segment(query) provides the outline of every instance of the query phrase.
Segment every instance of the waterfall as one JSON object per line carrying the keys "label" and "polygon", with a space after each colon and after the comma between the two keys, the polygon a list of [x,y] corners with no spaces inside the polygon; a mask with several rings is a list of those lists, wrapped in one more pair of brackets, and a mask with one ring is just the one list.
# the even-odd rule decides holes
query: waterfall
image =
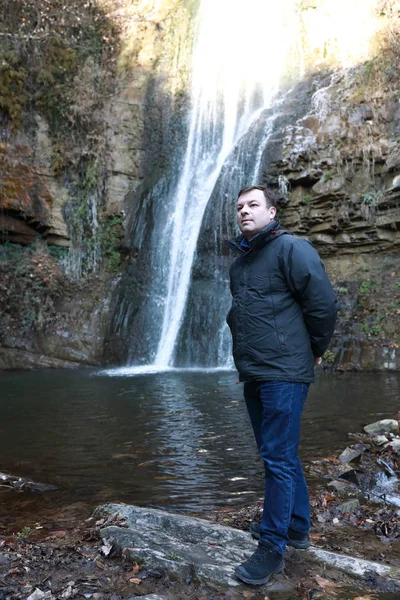
{"label": "waterfall", "polygon": [[[142,330],[149,347],[150,366],[140,367],[135,371],[162,370],[176,365],[176,355],[183,329],[183,321],[187,319],[188,299],[191,294],[192,269],[196,258],[196,249],[206,210],[211,198],[217,210],[223,211],[219,199],[215,200],[216,190],[225,201],[229,194],[233,206],[238,189],[244,185],[258,183],[258,171],[263,149],[272,121],[264,115],[278,89],[284,74],[294,28],[294,0],[249,0],[240,3],[229,0],[201,0],[192,60],[191,107],[186,150],[176,188],[160,201],[153,212],[154,227],[152,235],[151,284]],[[218,335],[214,344],[217,350],[208,366],[226,366],[229,353],[224,316],[227,291],[224,296],[213,333]],[[201,364],[196,353],[193,364],[183,361],[186,366],[197,366]],[[132,364],[140,362],[139,356],[130,356]],[[232,220],[229,228],[231,233],[235,213],[229,210]],[[215,227],[221,215],[214,215]],[[219,292],[210,290],[211,297]],[[213,337],[209,330],[205,336]]]}
{"label": "waterfall", "polygon": [[[287,9],[285,2],[280,3],[251,0],[245,3],[233,3],[229,0],[203,0],[200,10],[198,35],[194,45],[192,96],[192,112],[185,161],[177,189],[172,212],[164,230],[161,246],[169,249],[167,294],[163,314],[162,329],[154,364],[159,367],[170,367],[183,317],[189,290],[192,267],[204,212],[223,165],[239,141],[269,103],[282,75],[285,53],[283,47],[274,47],[278,37],[274,32],[283,32]],[[257,175],[257,164],[253,168]]]}

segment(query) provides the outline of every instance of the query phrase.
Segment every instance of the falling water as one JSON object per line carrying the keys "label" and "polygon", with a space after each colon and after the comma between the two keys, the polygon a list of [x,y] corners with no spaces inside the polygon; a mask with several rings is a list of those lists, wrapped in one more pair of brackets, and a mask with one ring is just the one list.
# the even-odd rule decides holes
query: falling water
{"label": "falling water", "polygon": [[[159,253],[166,261],[159,272],[167,276],[166,298],[163,308],[161,333],[154,363],[157,367],[171,367],[176,342],[182,322],[188,295],[192,268],[198,238],[205,209],[224,164],[241,139],[269,104],[278,87],[283,72],[287,49],[288,32],[287,24],[293,2],[289,0],[280,3],[250,0],[245,3],[233,3],[229,0],[202,0],[193,57],[192,108],[186,156],[176,191],[172,195],[172,209],[159,244]],[[257,165],[253,164],[253,171],[257,172]],[[252,150],[257,154],[257,147]]]}
{"label": "falling water", "polygon": [[[136,217],[132,244],[141,254],[136,264],[145,264],[145,269],[133,271],[115,315],[115,329],[117,337],[128,340],[129,353],[128,364],[136,366],[123,368],[133,374],[182,367],[225,368],[229,365],[230,343],[225,320],[229,293],[227,255],[223,256],[221,240],[232,234],[235,217],[233,199],[244,185],[259,183],[259,170],[263,151],[272,128],[274,117],[271,107],[282,82],[298,26],[294,0],[249,0],[245,3],[237,3],[230,0],[201,0],[192,58],[191,103],[186,146],[178,174],[161,178],[141,204],[142,208]],[[204,250],[204,238],[210,247],[210,254],[205,258],[199,250],[199,239]],[[176,183],[170,184],[171,176],[176,176]]]}

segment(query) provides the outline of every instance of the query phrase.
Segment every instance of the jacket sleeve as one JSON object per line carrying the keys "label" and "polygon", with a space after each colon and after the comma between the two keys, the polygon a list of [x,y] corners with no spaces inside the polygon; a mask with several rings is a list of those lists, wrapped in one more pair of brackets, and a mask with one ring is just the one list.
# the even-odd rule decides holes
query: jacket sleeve
{"label": "jacket sleeve", "polygon": [[339,303],[327,275],[323,264],[317,252],[310,242],[296,237],[291,244],[285,244],[284,252],[280,259],[282,269],[291,292],[303,310],[303,316],[310,338],[312,351],[315,357],[322,357],[326,351],[333,335]]}

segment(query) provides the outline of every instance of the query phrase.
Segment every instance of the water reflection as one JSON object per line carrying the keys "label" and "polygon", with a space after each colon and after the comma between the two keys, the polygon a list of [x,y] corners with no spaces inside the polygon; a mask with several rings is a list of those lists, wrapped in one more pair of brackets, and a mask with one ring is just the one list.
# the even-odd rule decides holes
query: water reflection
{"label": "water reflection", "polygon": [[[126,377],[93,376],[93,370],[45,371],[1,374],[0,422],[0,469],[59,486],[59,491],[52,494],[52,502],[85,500],[94,504],[110,500],[196,511],[228,503],[254,499],[262,494],[262,472],[242,398],[242,385],[236,385],[236,373],[198,373],[172,372]],[[304,416],[301,454],[306,460],[337,452],[347,444],[347,431],[359,431],[365,423],[395,414],[400,384],[399,374],[358,374],[340,377],[323,375],[311,389]]]}

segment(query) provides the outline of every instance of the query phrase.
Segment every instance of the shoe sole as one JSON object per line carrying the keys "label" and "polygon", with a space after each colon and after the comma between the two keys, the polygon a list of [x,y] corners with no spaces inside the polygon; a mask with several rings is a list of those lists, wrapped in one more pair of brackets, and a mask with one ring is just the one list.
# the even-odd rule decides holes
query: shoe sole
{"label": "shoe sole", "polygon": [[[304,550],[308,549],[311,545],[311,544],[309,540],[303,542],[289,539],[287,543],[287,546],[292,547],[296,549]],[[253,538],[258,540],[260,539],[260,535],[252,531],[251,530],[251,534]]]}
{"label": "shoe sole", "polygon": [[242,574],[239,569],[235,569],[235,574],[237,578],[247,584],[254,585],[262,585],[266,584],[270,580],[273,575],[282,573],[284,569],[284,564],[282,560],[282,564],[276,570],[269,574],[266,578],[260,579],[252,579],[246,576],[246,574]]}
{"label": "shoe sole", "polygon": [[289,540],[287,544],[287,546],[293,547],[293,548],[301,550],[307,550],[311,545],[310,541],[300,542],[293,540]]}

